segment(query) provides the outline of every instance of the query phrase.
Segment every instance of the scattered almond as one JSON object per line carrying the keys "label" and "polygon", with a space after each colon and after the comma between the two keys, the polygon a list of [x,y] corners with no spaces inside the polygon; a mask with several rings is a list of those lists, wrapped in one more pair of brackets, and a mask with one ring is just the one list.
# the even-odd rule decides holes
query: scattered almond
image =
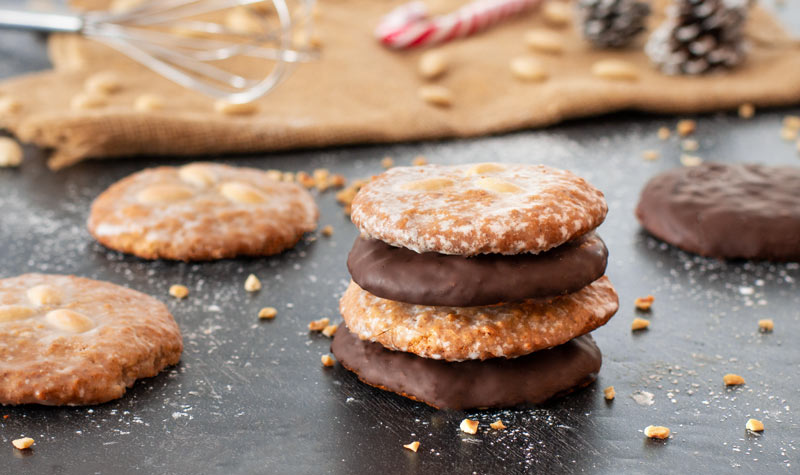
{"label": "scattered almond", "polygon": [[346,180],[344,176],[340,174],[336,174],[332,175],[329,181],[330,186],[334,187],[335,188],[341,188],[345,186],[346,184]]}
{"label": "scattered almond", "polygon": [[335,362],[334,358],[331,356],[327,354],[321,356],[321,362],[324,367],[330,367],[334,366]]}
{"label": "scattered almond", "polygon": [[330,318],[322,318],[317,320],[311,321],[308,325],[308,329],[311,331],[321,331],[325,329],[330,323]]}
{"label": "scattered almond", "polygon": [[174,297],[179,299],[183,299],[189,295],[189,290],[186,286],[177,284],[173,285],[169,288],[169,294]]}
{"label": "scattered almond", "polygon": [[527,46],[532,49],[539,52],[554,54],[561,54],[564,50],[564,41],[561,35],[551,31],[545,30],[528,30],[524,36],[524,40]]}
{"label": "scattered almond", "polygon": [[800,116],[796,116],[788,115],[790,116],[785,116],[782,123],[785,128],[800,130]]}
{"label": "scattered almond", "polygon": [[22,148],[15,140],[9,137],[0,137],[0,167],[15,167],[20,165],[23,159],[24,155]]}
{"label": "scattered almond", "polygon": [[412,165],[415,166],[423,166],[428,164],[428,161],[425,156],[419,155],[412,160]]}
{"label": "scattered almond", "polygon": [[654,296],[650,295],[644,297],[640,297],[636,298],[634,303],[637,310],[646,311],[650,310],[654,301]]}
{"label": "scattered almond", "polygon": [[526,56],[520,56],[512,59],[509,64],[509,67],[513,76],[518,79],[524,81],[543,81],[549,76],[542,62],[538,59]]}
{"label": "scattered almond", "polygon": [[156,94],[148,94],[139,95],[134,102],[134,109],[138,111],[145,112],[154,111],[163,109],[165,103],[162,97]]}
{"label": "scattered almond", "polygon": [[420,441],[415,441],[408,444],[403,445],[404,448],[416,453],[417,452],[420,445]]}
{"label": "scattered almond", "polygon": [[774,328],[774,323],[773,319],[762,319],[758,321],[758,323],[759,331],[763,333],[772,332]]}
{"label": "scattered almond", "polygon": [[34,439],[28,437],[12,440],[12,444],[16,449],[21,450],[29,449],[34,443]]}
{"label": "scattered almond", "polygon": [[21,111],[22,107],[22,103],[15,98],[7,96],[0,98],[0,115],[12,115],[17,113]]}
{"label": "scattered almond", "polygon": [[83,333],[95,327],[94,322],[88,317],[78,312],[71,310],[62,308],[48,312],[45,316],[45,320],[52,326],[63,331],[74,333]]}
{"label": "scattered almond", "polygon": [[695,140],[691,139],[687,139],[682,141],[682,148],[684,151],[693,152],[698,150],[699,148],[699,142]]}
{"label": "scattered almond", "polygon": [[338,329],[338,325],[327,325],[322,329],[321,333],[325,336],[329,338],[333,337]]}
{"label": "scattered almond", "polygon": [[429,80],[437,78],[443,75],[446,71],[448,67],[447,57],[441,52],[436,50],[432,50],[424,53],[421,56],[418,63],[418,71],[421,77]]}
{"label": "scattered almond", "polygon": [[308,189],[315,187],[315,181],[311,175],[304,171],[299,171],[295,176],[297,182],[303,186]]}
{"label": "scattered almond", "polygon": [[636,317],[633,321],[631,327],[632,331],[637,331],[644,330],[648,328],[650,323],[648,320]]}
{"label": "scattered almond", "polygon": [[746,429],[749,431],[754,432],[760,432],[764,431],[764,426],[762,422],[758,420],[752,418],[747,421],[746,425]]}
{"label": "scattered almond", "polygon": [[388,169],[394,166],[394,161],[391,157],[385,156],[381,161],[381,166],[386,169]]}
{"label": "scattered almond", "polygon": [[324,236],[329,237],[333,235],[334,233],[334,228],[330,225],[325,225],[321,230],[321,234]]}
{"label": "scattered almond", "polygon": [[700,165],[703,163],[703,159],[698,156],[686,154],[681,154],[680,161],[683,166],[690,167],[695,167]]}
{"label": "scattered almond", "polygon": [[248,292],[255,292],[261,289],[262,287],[261,283],[257,276],[251,273],[246,279],[244,285],[244,289]]}
{"label": "scattered almond", "polygon": [[87,93],[105,95],[112,94],[118,92],[122,89],[122,85],[121,80],[115,71],[104,71],[102,72],[98,72],[87,78],[84,84],[84,89]]}
{"label": "scattered almond", "polygon": [[451,91],[447,88],[443,86],[433,85],[427,85],[419,88],[418,94],[421,99],[429,104],[440,107],[448,107],[452,105],[453,101],[453,96]]}
{"label": "scattered almond", "polygon": [[274,319],[277,315],[277,309],[273,307],[264,307],[259,311],[258,316],[261,319]]}
{"label": "scattered almond", "polygon": [[615,389],[613,386],[609,386],[604,389],[604,398],[609,401],[614,400],[615,396]]}
{"label": "scattered almond", "polygon": [[654,426],[652,425],[645,428],[644,433],[648,438],[659,439],[665,439],[669,437],[670,433],[669,428],[661,426]]}
{"label": "scattered almond", "polygon": [[233,103],[222,100],[217,100],[214,104],[214,109],[219,113],[230,116],[252,115],[257,112],[258,108],[256,104],[252,102],[244,103]]}
{"label": "scattered almond", "polygon": [[666,140],[671,136],[671,132],[669,128],[665,127],[660,127],[658,130],[657,134],[659,139],[662,140]]}
{"label": "scattered almond", "polygon": [[696,123],[694,120],[690,120],[680,120],[677,124],[676,130],[678,134],[682,137],[687,136],[695,132],[696,128]]}
{"label": "scattered almond", "polygon": [[558,1],[554,1],[550,0],[544,5],[542,13],[545,23],[552,27],[561,28],[570,24],[573,13],[569,3]]}
{"label": "scattered almond", "polygon": [[79,93],[73,97],[70,102],[70,108],[75,111],[103,108],[107,105],[107,100],[102,96],[97,94]]}
{"label": "scattered almond", "polygon": [[460,424],[460,430],[463,432],[474,435],[477,431],[479,424],[478,420],[463,419]]}
{"label": "scattered almond", "polygon": [[642,158],[649,161],[657,160],[660,156],[660,152],[656,150],[646,150],[642,152]]}
{"label": "scattered almond", "polygon": [[314,182],[315,186],[318,191],[322,192],[326,190],[330,186],[329,181],[330,173],[329,169],[319,168],[313,171],[312,175]]}
{"label": "scattered almond", "polygon": [[495,430],[502,430],[507,428],[507,426],[502,422],[503,421],[499,419],[494,422],[490,424],[490,428],[491,428]]}
{"label": "scattered almond", "polygon": [[605,79],[616,80],[632,81],[639,79],[639,70],[635,65],[626,61],[615,59],[600,60],[592,65],[592,75]]}
{"label": "scattered almond", "polygon": [[735,374],[730,373],[723,376],[723,381],[726,386],[732,386],[741,385],[745,384],[745,380],[742,376]]}
{"label": "scattered almond", "polygon": [[786,141],[795,141],[798,137],[798,133],[800,129],[789,128],[787,127],[783,127],[780,132],[781,138]]}
{"label": "scattered almond", "polygon": [[284,172],[281,178],[283,182],[294,182],[295,180],[295,174],[291,172]]}
{"label": "scattered almond", "polygon": [[749,119],[753,117],[755,113],[755,109],[754,105],[749,103],[741,104],[738,109],[738,113],[739,117],[745,119]]}

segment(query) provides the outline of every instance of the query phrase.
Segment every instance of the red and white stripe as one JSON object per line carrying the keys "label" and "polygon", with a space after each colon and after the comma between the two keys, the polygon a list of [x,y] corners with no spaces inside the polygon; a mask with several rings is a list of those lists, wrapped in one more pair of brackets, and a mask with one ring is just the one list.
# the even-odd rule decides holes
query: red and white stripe
{"label": "red and white stripe", "polygon": [[467,36],[491,26],[499,22],[539,5],[543,0],[478,0],[464,6],[452,13],[430,18],[424,3],[416,1],[399,6],[384,17],[375,31],[376,38],[383,44],[391,48],[400,49],[432,45]]}

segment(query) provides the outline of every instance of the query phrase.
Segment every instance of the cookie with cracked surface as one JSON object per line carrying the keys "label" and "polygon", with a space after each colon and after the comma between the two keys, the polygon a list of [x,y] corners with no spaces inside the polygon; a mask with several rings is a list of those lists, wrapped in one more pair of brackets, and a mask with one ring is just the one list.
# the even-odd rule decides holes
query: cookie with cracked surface
{"label": "cookie with cracked surface", "polygon": [[294,246],[304,234],[316,228],[318,213],[313,197],[298,184],[277,181],[262,170],[209,163],[193,163],[180,167],[161,167],[143,170],[118,181],[97,197],[92,206],[87,228],[94,238],[109,248],[148,259],[168,259],[189,261],[222,259],[243,255],[254,256],[275,254]]}
{"label": "cookie with cracked surface", "polygon": [[773,166],[757,164],[733,164],[708,163],[695,167],[686,167],[670,170],[653,177],[643,189],[635,214],[643,227],[652,235],[684,250],[704,256],[728,259],[737,258],[782,261],[800,261],[800,168],[788,166]]}
{"label": "cookie with cracked surface", "polygon": [[106,282],[64,275],[26,274],[17,277],[0,279],[0,404],[84,405],[97,404],[122,397],[125,392],[137,379],[156,376],[164,368],[178,363],[183,346],[179,328],[164,304],[145,294]]}
{"label": "cookie with cracked surface", "polygon": [[464,410],[473,408],[510,407],[522,404],[539,404],[587,385],[594,381],[602,363],[601,353],[590,335],[584,335],[558,346],[513,359],[495,358],[483,361],[450,362],[424,358],[408,353],[387,350],[381,344],[361,340],[346,328],[340,328],[335,334],[331,349],[339,362],[366,384],[419,401],[440,409]]}
{"label": "cookie with cracked surface", "polygon": [[607,207],[603,194],[585,180],[567,171],[540,165],[483,163],[470,165],[397,167],[380,174],[362,188],[353,200],[351,218],[364,236],[415,251],[458,255],[539,253],[556,247],[596,228],[606,219]]}
{"label": "cookie with cracked surface", "polygon": [[352,281],[340,302],[340,311],[348,328],[362,339],[380,343],[390,350],[408,352],[427,358],[457,361],[494,358],[498,357],[513,358],[558,345],[589,332],[605,324],[618,309],[618,297],[607,276],[601,278],[577,292],[555,298],[479,307],[451,307],[414,305],[379,298],[365,291]]}

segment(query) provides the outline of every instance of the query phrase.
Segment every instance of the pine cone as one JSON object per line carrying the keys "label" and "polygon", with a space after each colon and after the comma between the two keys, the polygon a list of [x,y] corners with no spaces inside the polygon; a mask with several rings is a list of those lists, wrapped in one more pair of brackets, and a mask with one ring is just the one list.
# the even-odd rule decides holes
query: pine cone
{"label": "pine cone", "polygon": [[668,9],[666,21],[654,31],[645,47],[645,51],[654,63],[666,74],[702,74],[721,69],[734,67],[742,62],[746,57],[747,47],[744,35],[744,28],[747,17],[748,0],[679,0]]}
{"label": "pine cone", "polygon": [[636,0],[580,0],[577,4],[578,17],[584,38],[596,46],[604,48],[616,48],[623,47],[629,44],[635,36],[645,30],[645,21],[651,11],[649,4]]}

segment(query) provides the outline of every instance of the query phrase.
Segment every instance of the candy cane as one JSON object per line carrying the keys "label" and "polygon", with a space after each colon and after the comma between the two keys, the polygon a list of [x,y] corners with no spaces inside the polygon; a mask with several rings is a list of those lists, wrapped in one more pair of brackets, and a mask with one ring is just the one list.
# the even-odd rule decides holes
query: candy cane
{"label": "candy cane", "polygon": [[422,2],[416,1],[399,6],[384,17],[375,31],[375,36],[382,44],[395,49],[403,49],[421,46],[428,46],[467,36],[541,4],[542,0],[477,0],[460,8],[454,12],[432,18],[428,17],[427,9]]}

